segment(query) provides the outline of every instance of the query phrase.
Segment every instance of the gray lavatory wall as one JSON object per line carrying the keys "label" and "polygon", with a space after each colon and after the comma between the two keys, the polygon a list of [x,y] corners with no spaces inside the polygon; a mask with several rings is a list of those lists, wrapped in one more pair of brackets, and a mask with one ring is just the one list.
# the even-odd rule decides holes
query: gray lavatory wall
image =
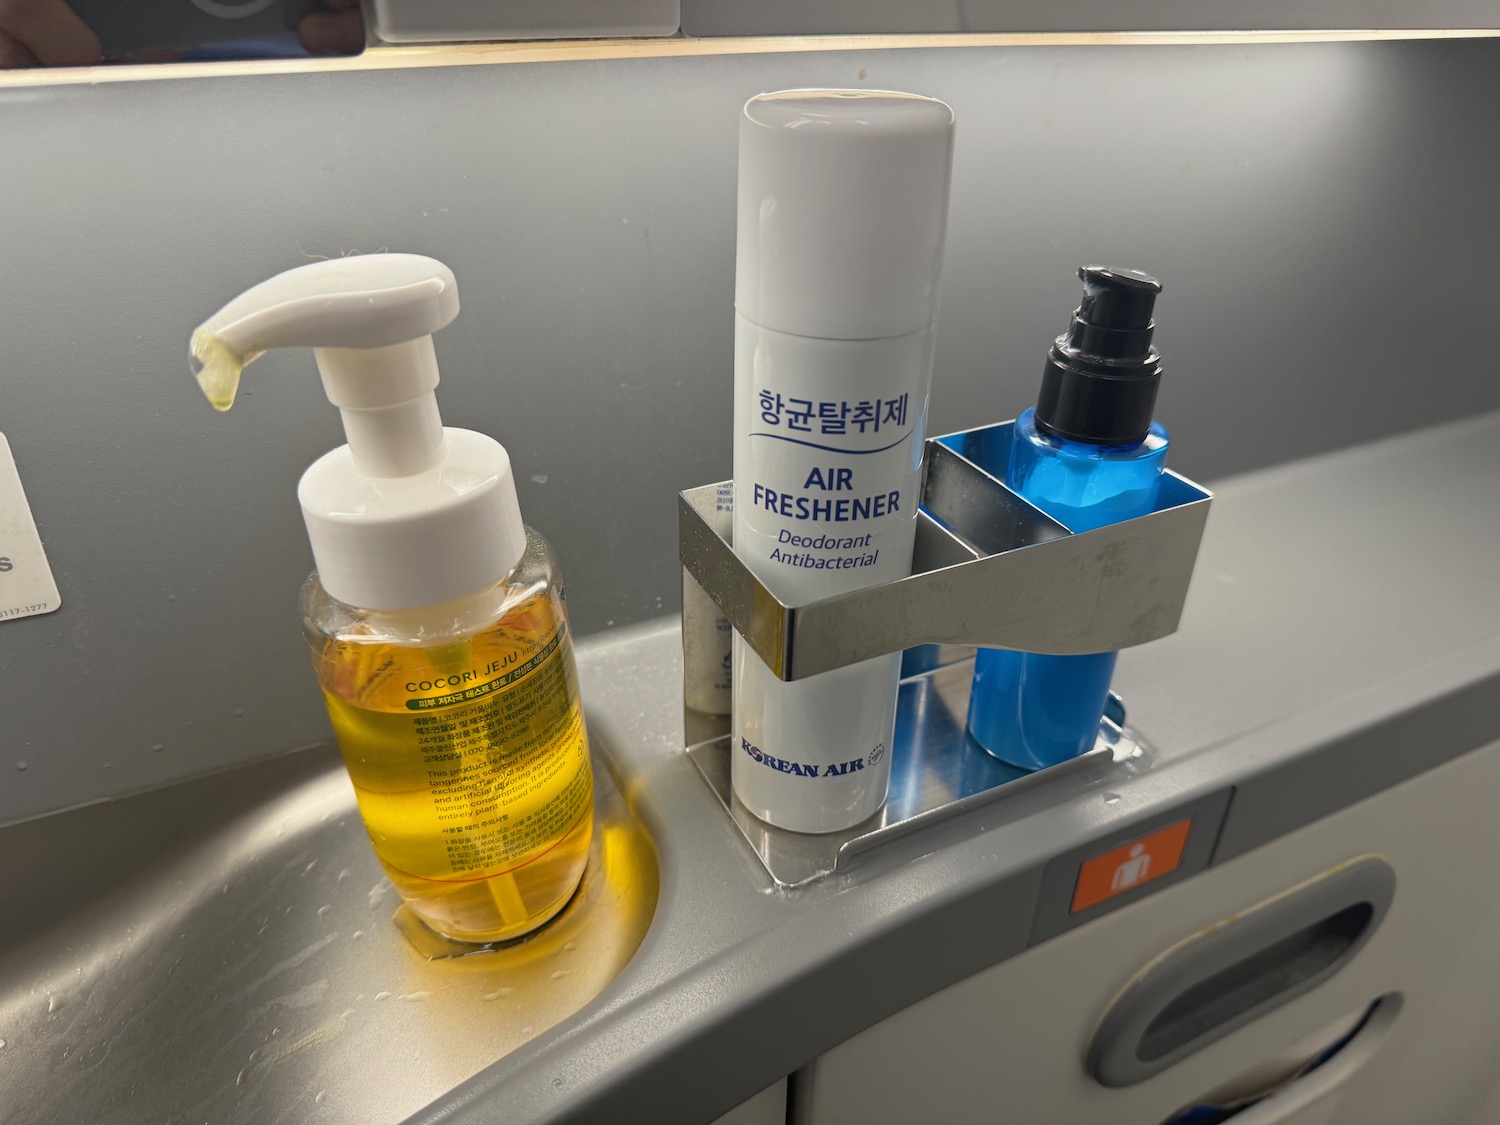
{"label": "gray lavatory wall", "polygon": [[296,619],[296,591],[310,564],[293,492],[303,466],[342,438],[305,353],[270,356],[249,372],[242,404],[220,418],[198,397],[184,363],[189,328],[244,286],[317,256],[392,248],[436,254],[457,270],[466,311],[438,340],[447,422],[492,431],[511,448],[526,514],[561,549],[580,633],[672,611],[677,601],[674,492],[729,475],[735,112],[750,93],[801,84],[908,88],[950,99],[960,124],[932,427],[938,433],[1012,415],[1031,401],[1043,351],[1075,302],[1074,267],[1091,259],[1150,268],[1165,279],[1159,340],[1169,368],[1158,414],[1176,435],[1173,464],[1204,480],[1499,406],[1500,390],[1464,322],[1485,331],[1487,286],[1475,267],[1500,252],[1492,195],[1500,164],[1485,115],[1500,95],[1500,42],[1394,44],[910,50],[485,66],[0,89],[0,429],[9,435],[65,601],[60,613],[0,624],[0,822],[287,750],[327,736]]}

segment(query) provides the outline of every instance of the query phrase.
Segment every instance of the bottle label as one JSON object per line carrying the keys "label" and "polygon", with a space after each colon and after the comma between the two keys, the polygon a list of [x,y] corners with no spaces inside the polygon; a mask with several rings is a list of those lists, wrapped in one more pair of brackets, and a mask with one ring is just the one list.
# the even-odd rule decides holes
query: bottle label
{"label": "bottle label", "polygon": [[909,572],[915,530],[926,407],[924,372],[930,343],[929,332],[891,341],[787,343],[772,333],[742,330],[740,365],[737,378],[734,549],[769,587],[786,601],[804,601],[899,578]]}
{"label": "bottle label", "polygon": [[[731,652],[732,626],[695,580],[684,571],[682,621],[685,704],[692,710],[715,715],[729,714],[731,707]],[[708,521],[716,532],[727,539],[732,535],[733,481],[720,483],[716,488],[714,510]]]}
{"label": "bottle label", "polygon": [[[880,340],[834,341],[792,337],[754,326],[741,317],[737,323],[734,550],[770,590],[788,604],[800,604],[908,575],[916,527],[932,342],[931,330]],[[798,832],[846,828],[873,813],[885,796],[901,657],[897,653],[787,684],[775,678],[739,637],[735,639],[733,664],[732,777],[734,792],[755,815]]]}
{"label": "bottle label", "polygon": [[[449,865],[454,873],[488,872],[505,866],[565,834],[589,809],[592,793],[590,771],[580,768],[579,755],[556,751],[572,744],[582,750],[582,715],[569,681],[570,651],[566,661],[558,655],[566,633],[561,621],[553,635],[535,654],[506,672],[457,693],[407,699],[406,708],[425,712],[412,719]],[[479,675],[488,675],[500,670],[490,665]]]}
{"label": "bottle label", "polygon": [[749,503],[743,522],[757,534],[757,547],[770,575],[814,571],[836,576],[863,571],[855,586],[885,580],[910,563],[909,547],[904,560],[888,532],[901,540],[916,509],[911,449],[915,446],[909,390],[871,398],[797,398],[768,385],[758,389],[749,438],[751,477],[742,487],[742,501]]}
{"label": "bottle label", "polygon": [[[540,667],[556,652],[564,637],[564,630],[561,624],[549,642],[526,661],[505,672],[500,670],[515,663],[518,657],[513,653],[492,662],[482,670],[470,669],[458,674],[408,682],[407,691],[429,691],[445,687],[463,689],[438,696],[422,696],[409,698],[406,702],[407,709],[424,711],[449,707],[483,698],[501,690]],[[492,675],[492,679],[464,688],[465,683],[479,680]]]}
{"label": "bottle label", "polygon": [[404,873],[429,879],[486,877],[512,869],[565,836],[592,812],[592,779],[572,652],[564,618],[558,618],[550,635],[523,637],[495,630],[448,649],[350,645],[347,649],[378,648],[362,661],[374,671],[355,702],[327,691],[329,710],[375,847],[386,863]]}

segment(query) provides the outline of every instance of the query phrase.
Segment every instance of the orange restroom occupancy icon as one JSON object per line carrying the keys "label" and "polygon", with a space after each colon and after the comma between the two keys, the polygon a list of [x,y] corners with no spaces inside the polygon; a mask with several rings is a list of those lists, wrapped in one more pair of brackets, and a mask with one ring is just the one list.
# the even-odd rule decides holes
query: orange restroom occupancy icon
{"label": "orange restroom occupancy icon", "polygon": [[1133,841],[1129,841],[1084,862],[1080,867],[1070,912],[1077,913],[1169,873],[1179,867],[1192,822],[1190,818],[1173,824]]}

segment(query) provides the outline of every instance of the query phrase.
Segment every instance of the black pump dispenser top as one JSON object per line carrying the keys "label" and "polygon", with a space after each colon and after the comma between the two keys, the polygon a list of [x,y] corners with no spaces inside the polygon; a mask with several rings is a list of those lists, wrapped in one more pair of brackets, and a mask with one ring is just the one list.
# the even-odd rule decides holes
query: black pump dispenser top
{"label": "black pump dispenser top", "polygon": [[1155,278],[1139,271],[1087,265],[1078,271],[1085,292],[1065,334],[1056,339],[1048,354],[1034,417],[1039,429],[1060,438],[1097,445],[1132,445],[1144,440],[1150,428],[1161,370],[1160,355],[1152,345],[1154,301],[1163,288]]}

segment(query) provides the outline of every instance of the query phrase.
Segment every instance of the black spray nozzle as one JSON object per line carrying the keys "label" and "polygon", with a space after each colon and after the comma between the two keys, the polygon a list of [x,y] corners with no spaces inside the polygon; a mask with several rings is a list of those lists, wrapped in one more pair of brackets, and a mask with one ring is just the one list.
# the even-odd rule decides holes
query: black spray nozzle
{"label": "black spray nozzle", "polygon": [[1127,329],[1150,327],[1154,301],[1162,289],[1161,284],[1153,277],[1140,271],[1099,266],[1084,266],[1079,269],[1078,276],[1084,284],[1084,295],[1077,314],[1083,320],[1102,327]]}
{"label": "black spray nozzle", "polygon": [[1065,334],[1057,339],[1049,352],[1035,414],[1040,429],[1062,438],[1098,445],[1130,445],[1144,440],[1149,430],[1161,368],[1159,355],[1152,346],[1154,301],[1163,288],[1155,278],[1140,271],[1088,265],[1078,270],[1085,292]]}
{"label": "black spray nozzle", "polygon": [[1150,352],[1153,329],[1152,310],[1162,285],[1154,278],[1139,271],[1097,266],[1084,266],[1077,272],[1084,285],[1084,294],[1064,336],[1059,339],[1057,347],[1065,357],[1113,363],[1143,360]]}

